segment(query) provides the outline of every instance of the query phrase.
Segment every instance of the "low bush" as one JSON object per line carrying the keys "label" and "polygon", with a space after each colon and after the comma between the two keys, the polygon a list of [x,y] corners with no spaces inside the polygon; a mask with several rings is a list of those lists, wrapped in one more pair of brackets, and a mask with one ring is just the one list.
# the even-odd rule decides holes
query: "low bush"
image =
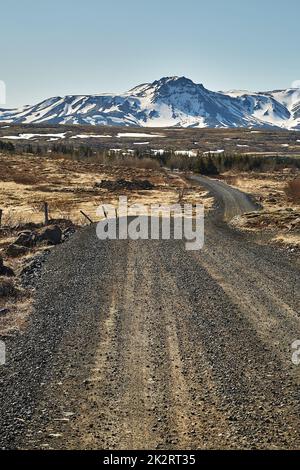
{"label": "low bush", "polygon": [[0,277],[0,298],[3,297],[7,298],[8,297],[15,297],[19,294],[19,290],[15,287],[14,281],[13,279],[9,279],[5,277]]}
{"label": "low bush", "polygon": [[288,198],[289,199],[295,202],[300,202],[300,177],[298,177],[293,180],[288,182],[288,183],[285,189],[285,192]]}

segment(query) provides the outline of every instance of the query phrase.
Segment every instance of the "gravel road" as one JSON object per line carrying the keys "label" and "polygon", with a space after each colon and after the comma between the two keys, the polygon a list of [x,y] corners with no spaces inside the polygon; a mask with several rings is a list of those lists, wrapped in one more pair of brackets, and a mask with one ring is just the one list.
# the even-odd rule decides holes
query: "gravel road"
{"label": "gravel road", "polygon": [[195,177],[214,194],[218,202],[218,208],[206,221],[204,250],[188,253],[182,241],[98,241],[94,225],[74,235],[68,242],[52,251],[45,264],[38,285],[35,301],[35,309],[26,332],[22,335],[6,339],[7,365],[0,368],[0,442],[2,448],[37,449],[175,449],[300,448],[300,367],[292,364],[291,342],[300,338],[299,301],[299,265],[274,247],[257,244],[229,228],[224,221],[237,214],[254,209],[253,203],[247,196],[221,182]]}

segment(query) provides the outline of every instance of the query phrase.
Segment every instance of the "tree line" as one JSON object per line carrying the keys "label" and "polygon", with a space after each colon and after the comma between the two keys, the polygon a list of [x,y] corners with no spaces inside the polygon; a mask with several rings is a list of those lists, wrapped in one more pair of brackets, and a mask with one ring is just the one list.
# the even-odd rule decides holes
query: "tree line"
{"label": "tree line", "polygon": [[163,152],[154,152],[150,150],[145,150],[137,149],[133,152],[125,149],[120,149],[120,152],[114,152],[108,149],[97,150],[85,145],[75,146],[62,143],[55,143],[50,146],[45,144],[34,144],[30,143],[15,146],[13,143],[0,140],[0,151],[10,153],[32,154],[32,155],[60,157],[83,161],[90,161],[108,164],[126,166],[126,162],[130,166],[143,166],[143,161],[150,168],[153,162],[153,168],[162,167],[167,167],[173,170],[190,171],[206,175],[216,175],[230,170],[245,171],[266,171],[274,170],[286,167],[300,168],[300,156],[266,155],[254,155],[234,153],[200,153],[196,156],[191,157],[187,154],[178,154],[174,149],[168,149]]}

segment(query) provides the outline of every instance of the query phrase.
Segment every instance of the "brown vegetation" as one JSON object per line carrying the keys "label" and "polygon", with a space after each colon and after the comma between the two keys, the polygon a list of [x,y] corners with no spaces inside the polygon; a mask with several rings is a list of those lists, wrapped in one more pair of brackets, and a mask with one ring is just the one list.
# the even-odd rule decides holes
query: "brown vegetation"
{"label": "brown vegetation", "polygon": [[15,283],[13,279],[1,276],[0,277],[0,298],[15,297],[18,295],[20,291],[15,287]]}
{"label": "brown vegetation", "polygon": [[289,200],[290,200],[296,203],[298,202],[299,204],[300,200],[300,177],[295,178],[295,179],[288,182],[286,188],[285,187],[285,192]]}
{"label": "brown vegetation", "polygon": [[222,176],[226,182],[251,195],[262,207],[261,211],[243,215],[235,218],[232,223],[235,227],[260,234],[270,240],[278,242],[282,245],[290,247],[293,250],[300,248],[300,201],[297,195],[299,194],[299,171],[291,169],[284,169],[286,170],[259,173],[255,172],[247,173],[227,173]]}

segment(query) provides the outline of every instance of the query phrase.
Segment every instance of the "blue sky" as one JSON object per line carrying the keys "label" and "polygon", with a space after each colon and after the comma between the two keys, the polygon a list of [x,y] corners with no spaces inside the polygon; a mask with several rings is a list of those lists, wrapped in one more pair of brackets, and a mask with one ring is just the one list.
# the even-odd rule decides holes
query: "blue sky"
{"label": "blue sky", "polygon": [[50,0],[17,0],[13,2],[1,2],[0,11],[1,22],[0,33],[1,58],[0,65],[0,80],[7,82],[7,107],[34,103],[49,96],[109,92],[122,92],[138,84],[173,75],[184,75],[212,90],[236,88],[258,90],[288,88],[294,80],[300,80],[299,41],[300,0],[287,0],[283,3],[276,0],[209,0],[146,0]]}

